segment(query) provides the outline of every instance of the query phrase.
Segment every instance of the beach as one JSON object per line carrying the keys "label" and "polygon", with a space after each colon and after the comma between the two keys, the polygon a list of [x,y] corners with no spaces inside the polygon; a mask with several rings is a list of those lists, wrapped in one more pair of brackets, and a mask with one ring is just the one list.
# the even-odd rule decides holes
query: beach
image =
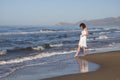
{"label": "beach", "polygon": [[106,52],[98,54],[91,54],[84,57],[83,58],[82,56],[78,58],[85,59],[91,61],[100,65],[100,68],[96,71],[85,73],[81,73],[75,74],[65,75],[63,76],[50,78],[44,79],[42,80],[120,80],[120,51],[114,51],[110,52]]}
{"label": "beach", "polygon": [[87,0],[81,1],[83,0],[0,0],[0,80],[120,80],[120,22],[120,10],[117,9],[120,7],[120,0],[98,0],[100,1],[95,0],[91,1]]}

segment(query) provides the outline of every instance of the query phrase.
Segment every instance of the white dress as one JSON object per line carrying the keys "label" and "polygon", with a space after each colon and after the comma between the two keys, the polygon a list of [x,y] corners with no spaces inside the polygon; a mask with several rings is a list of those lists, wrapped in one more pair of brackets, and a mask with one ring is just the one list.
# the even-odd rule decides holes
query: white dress
{"label": "white dress", "polygon": [[79,44],[78,45],[82,48],[83,47],[87,47],[87,45],[86,41],[87,37],[86,36],[82,36],[82,35],[86,35],[86,31],[84,30],[82,30],[80,37]]}

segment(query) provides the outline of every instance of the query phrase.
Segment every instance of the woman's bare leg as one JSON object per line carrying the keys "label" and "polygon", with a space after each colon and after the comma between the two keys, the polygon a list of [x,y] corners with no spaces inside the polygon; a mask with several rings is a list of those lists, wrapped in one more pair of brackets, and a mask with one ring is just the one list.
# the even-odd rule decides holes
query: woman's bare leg
{"label": "woman's bare leg", "polygon": [[86,47],[82,47],[83,49],[84,57],[86,54]]}
{"label": "woman's bare leg", "polygon": [[77,50],[74,57],[77,57],[80,50],[80,46],[78,44]]}

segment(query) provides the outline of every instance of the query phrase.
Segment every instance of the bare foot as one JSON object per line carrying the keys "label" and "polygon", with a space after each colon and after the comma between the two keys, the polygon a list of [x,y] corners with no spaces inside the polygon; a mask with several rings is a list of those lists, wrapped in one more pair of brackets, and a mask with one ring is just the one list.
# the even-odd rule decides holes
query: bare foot
{"label": "bare foot", "polygon": [[77,53],[76,55],[75,53],[74,57],[78,57]]}

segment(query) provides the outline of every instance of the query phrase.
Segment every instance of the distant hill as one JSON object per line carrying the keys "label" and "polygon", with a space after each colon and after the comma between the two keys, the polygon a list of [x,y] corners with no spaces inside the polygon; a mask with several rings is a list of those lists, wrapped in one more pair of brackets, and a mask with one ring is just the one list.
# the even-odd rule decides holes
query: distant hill
{"label": "distant hill", "polygon": [[70,26],[75,25],[77,24],[71,23],[61,22],[55,25],[60,26]]}
{"label": "distant hill", "polygon": [[88,20],[84,20],[74,23],[68,23],[62,22],[56,25],[59,25],[67,26],[67,25],[69,26],[72,25],[70,26],[74,25],[78,25],[83,22],[87,24],[88,25],[93,25],[97,26],[104,25],[111,25],[120,26],[120,17],[114,18],[116,17],[110,17],[102,19]]}

